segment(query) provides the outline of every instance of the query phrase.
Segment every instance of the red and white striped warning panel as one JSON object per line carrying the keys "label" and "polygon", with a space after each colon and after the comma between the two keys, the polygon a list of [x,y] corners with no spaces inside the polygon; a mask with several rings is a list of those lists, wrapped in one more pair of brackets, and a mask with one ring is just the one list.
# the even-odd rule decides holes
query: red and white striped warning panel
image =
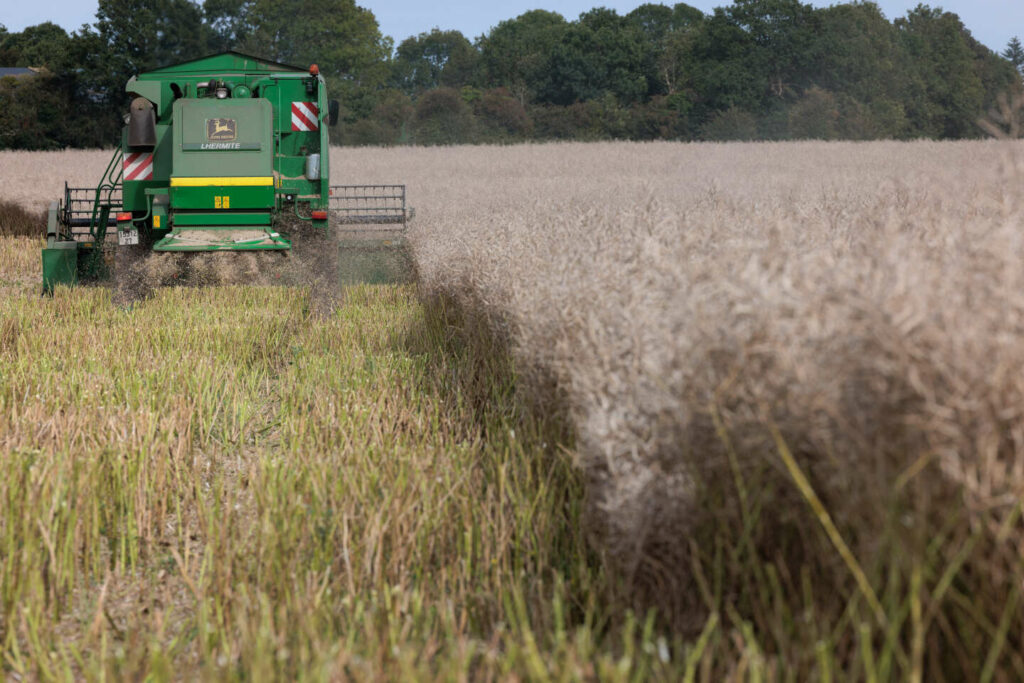
{"label": "red and white striped warning panel", "polygon": [[126,154],[123,161],[123,179],[126,181],[141,181],[153,179],[153,154],[150,152],[137,152]]}
{"label": "red and white striped warning panel", "polygon": [[293,102],[291,109],[292,131],[315,131],[319,129],[318,115],[319,111],[316,103],[308,102]]}

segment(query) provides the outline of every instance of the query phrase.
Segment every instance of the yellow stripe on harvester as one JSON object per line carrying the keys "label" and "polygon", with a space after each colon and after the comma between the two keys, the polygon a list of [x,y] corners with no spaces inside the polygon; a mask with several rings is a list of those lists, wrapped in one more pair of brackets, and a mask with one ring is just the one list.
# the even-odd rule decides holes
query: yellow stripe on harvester
{"label": "yellow stripe on harvester", "polygon": [[274,179],[271,175],[267,177],[172,177],[170,183],[172,187],[192,187],[215,186],[274,186]]}

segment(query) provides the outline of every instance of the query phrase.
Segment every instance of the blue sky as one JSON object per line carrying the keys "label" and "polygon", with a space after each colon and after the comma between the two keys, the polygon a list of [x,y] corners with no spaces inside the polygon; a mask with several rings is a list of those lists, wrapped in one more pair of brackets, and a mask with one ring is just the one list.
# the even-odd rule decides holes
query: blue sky
{"label": "blue sky", "polygon": [[[494,4],[470,0],[448,0],[437,4],[415,0],[356,0],[375,13],[383,33],[394,38],[396,43],[407,37],[436,27],[459,30],[471,39],[483,34],[503,19],[511,18],[531,9],[540,8],[558,12],[571,19],[594,6],[607,6],[625,14],[643,2],[638,1],[626,2],[611,0],[602,1],[550,0],[545,2],[513,0]],[[1012,36],[1017,35],[1024,39],[1024,0],[947,0],[926,3],[957,13],[977,40],[1000,52]],[[70,31],[85,23],[93,23],[97,0],[49,0],[45,2],[25,2],[18,0],[0,0],[0,22],[12,30],[20,30],[29,25],[52,20]],[[921,0],[879,0],[878,4],[890,20],[903,15]],[[730,2],[721,0],[690,0],[689,4],[705,11]],[[827,6],[836,2],[811,1],[815,6]],[[672,5],[674,0],[662,0],[663,4]]]}

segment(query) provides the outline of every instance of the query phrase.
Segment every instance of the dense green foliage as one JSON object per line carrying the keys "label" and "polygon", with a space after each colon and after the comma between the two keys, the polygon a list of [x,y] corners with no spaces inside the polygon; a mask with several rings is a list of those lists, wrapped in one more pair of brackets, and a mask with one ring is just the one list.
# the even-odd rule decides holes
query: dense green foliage
{"label": "dense green foliage", "polygon": [[569,20],[554,12],[535,10],[501,22],[474,42],[455,30],[434,30],[404,39],[397,45],[381,34],[374,15],[351,0],[203,0],[100,0],[95,23],[70,34],[51,22],[13,33],[0,28],[0,66],[44,67],[40,76],[0,81],[0,148],[47,148],[109,144],[114,140],[126,99],[122,86],[129,76],[145,69],[231,48],[293,64],[318,63],[342,104],[342,120],[332,133],[336,141],[349,144],[500,142],[534,139],[784,139],[965,138],[983,134],[977,122],[1006,92],[1020,88],[1024,51],[1016,37],[1000,55],[977,42],[955,14],[921,5],[891,22],[872,1],[816,8],[796,0],[737,0],[706,15],[688,4],[644,4],[625,15],[600,7]]}

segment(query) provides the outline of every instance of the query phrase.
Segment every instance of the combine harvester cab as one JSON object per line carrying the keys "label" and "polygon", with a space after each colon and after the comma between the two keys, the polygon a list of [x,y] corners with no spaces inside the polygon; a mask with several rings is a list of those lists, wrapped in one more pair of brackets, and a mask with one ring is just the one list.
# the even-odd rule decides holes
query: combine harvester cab
{"label": "combine harvester cab", "polygon": [[328,126],[336,122],[339,103],[327,100],[325,82],[315,65],[304,70],[231,51],[143,73],[129,80],[125,89],[132,98],[120,145],[96,189],[66,188],[64,201],[52,204],[42,258],[44,291],[88,277],[108,275],[114,236],[115,268],[148,252],[291,251],[293,244],[289,226],[305,222],[333,242],[336,234],[341,244],[341,282],[391,282],[408,280],[412,268],[405,241],[406,215],[404,186],[330,186]]}

